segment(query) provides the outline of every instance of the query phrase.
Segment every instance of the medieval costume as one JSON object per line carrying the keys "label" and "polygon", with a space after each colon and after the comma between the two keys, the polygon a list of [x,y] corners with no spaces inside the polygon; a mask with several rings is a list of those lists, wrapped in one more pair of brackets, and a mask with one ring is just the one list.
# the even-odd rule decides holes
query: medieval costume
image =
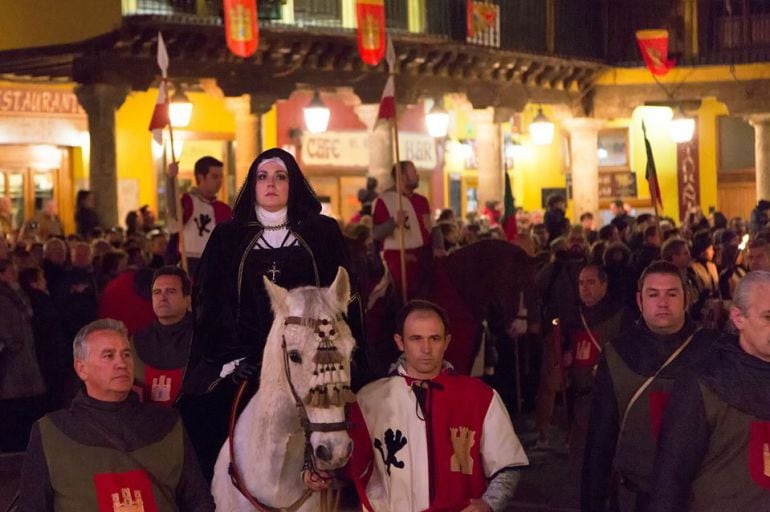
{"label": "medieval costume", "polygon": [[141,388],[144,401],[170,406],[175,402],[182,388],[182,383],[188,360],[193,333],[192,314],[188,313],[179,322],[169,325],[162,325],[156,318],[151,325],[136,333],[132,339],[132,343],[135,355],[135,379]]}
{"label": "medieval costume", "polygon": [[[680,331],[669,336],[653,333],[641,319],[617,339],[606,346],[597,370],[590,421],[584,456],[581,504],[584,511],[605,512],[613,469],[619,483],[610,498],[619,511],[645,511],[649,499],[656,442],[663,411],[675,378],[701,361],[719,335],[715,332],[697,329],[696,324],[688,319]],[[650,383],[645,387],[646,381],[652,377]],[[634,397],[641,388],[641,393]]]}
{"label": "medieval costume", "polygon": [[770,364],[745,352],[739,345],[737,336],[725,335],[718,343],[712,353],[696,371],[677,381],[663,420],[654,469],[654,492],[650,505],[650,512],[677,511],[721,512],[726,510],[770,511]]}
{"label": "medieval costume", "polygon": [[346,472],[354,482],[363,503],[370,504],[375,511],[437,511],[460,510],[469,504],[469,500],[482,498],[495,510],[504,510],[510,503],[519,477],[517,470],[528,465],[528,460],[514,431],[506,409],[497,393],[478,379],[456,374],[447,366],[437,377],[426,381],[407,376],[403,359],[396,372],[389,377],[375,381],[361,389],[351,411],[351,434],[355,448]]}
{"label": "medieval costume", "polygon": [[[233,219],[216,226],[203,253],[193,291],[194,337],[189,366],[189,377],[185,379],[181,407],[205,474],[209,478],[219,449],[226,436],[227,423],[236,385],[229,379],[224,379],[235,367],[252,368],[248,380],[257,381],[264,346],[273,318],[263,281],[264,277],[287,289],[306,285],[324,287],[331,285],[340,266],[348,269],[348,259],[341,231],[335,219],[320,214],[321,205],[292,155],[275,147],[260,154],[252,165],[235,205]],[[278,157],[285,165],[289,178],[289,192],[287,208],[274,212],[260,208],[256,201],[255,189],[258,166],[262,161]],[[356,300],[349,310],[348,320],[357,339],[362,342],[360,309]],[[360,370],[362,350],[358,350],[357,362]]]}
{"label": "medieval costume", "polygon": [[[416,193],[409,195],[402,195],[402,207],[406,216],[403,239],[406,263],[407,297],[412,297],[423,291],[425,277],[430,275],[430,267],[434,247],[443,249],[443,237],[432,237],[431,210],[427,197]],[[383,244],[383,258],[392,277],[399,294],[401,294],[402,282],[402,275],[400,261],[400,231],[403,230],[394,223],[399,204],[397,188],[392,187],[381,194],[373,203],[373,238]]]}
{"label": "medieval costume", "polygon": [[607,295],[591,307],[582,306],[579,310],[579,322],[565,324],[565,332],[571,354],[571,364],[568,368],[569,385],[568,390],[571,417],[569,437],[570,443],[570,462],[578,473],[582,465],[583,451],[587,434],[590,414],[590,406],[593,396],[595,371],[604,348],[608,343],[617,338],[623,329],[634,322],[633,315],[621,302],[613,300]]}
{"label": "medieval costume", "polygon": [[[227,204],[214,197],[205,197],[197,187],[192,187],[190,191],[182,195],[181,200],[183,215],[183,226],[184,250],[188,264],[188,274],[194,278],[203,253],[213,231],[217,225],[230,220],[232,216],[232,210]],[[179,235],[174,226],[169,242],[167,257],[173,261],[178,259],[178,254]]]}
{"label": "medieval costume", "polygon": [[140,403],[135,394],[120,402],[99,401],[81,393],[74,399],[70,408],[47,415],[33,426],[22,471],[19,510],[26,511],[143,510],[174,511],[214,511],[214,504],[197,462],[194,451],[185,433],[178,415],[173,410]]}

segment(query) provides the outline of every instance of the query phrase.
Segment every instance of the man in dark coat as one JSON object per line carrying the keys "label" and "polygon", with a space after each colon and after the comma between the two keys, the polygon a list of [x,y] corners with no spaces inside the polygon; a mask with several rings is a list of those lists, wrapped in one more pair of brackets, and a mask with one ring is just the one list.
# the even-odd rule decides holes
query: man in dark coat
{"label": "man in dark coat", "polygon": [[170,409],[142,403],[132,391],[134,362],[125,327],[119,321],[104,319],[87,324],[76,336],[73,345],[75,369],[85,388],[73,401],[71,407],[45,416],[33,426],[22,471],[19,506],[21,511],[86,510],[170,510],[205,512],[214,511],[214,503],[196,460],[196,456],[176,412]]}
{"label": "man in dark coat", "polygon": [[134,335],[132,342],[136,356],[136,380],[142,391],[144,401],[170,406],[174,403],[181,390],[184,374],[188,360],[193,333],[192,316],[190,312],[191,283],[185,271],[175,266],[164,266],[154,272],[152,284],[152,303],[155,319],[151,325],[141,330]]}
{"label": "man in dark coat", "polygon": [[29,298],[33,313],[33,328],[37,358],[47,389],[47,411],[52,411],[68,405],[76,391],[76,376],[73,370],[71,343],[64,335],[62,314],[49,293],[43,270],[37,267],[30,267],[21,271],[19,277],[20,285]]}
{"label": "man in dark coat", "polygon": [[72,266],[66,271],[61,280],[54,298],[64,316],[65,322],[65,332],[68,339],[73,338],[80,328],[97,318],[98,303],[96,279],[92,262],[92,253],[91,246],[85,242],[76,242],[72,247]]}
{"label": "man in dark coat", "polygon": [[[637,301],[643,317],[615,340],[606,346],[597,370],[594,396],[584,458],[582,485],[581,511],[606,512],[609,499],[611,510],[646,512],[649,499],[657,433],[664,408],[675,378],[702,360],[718,335],[712,331],[701,330],[685,316],[685,296],[681,273],[674,264],[658,261],[649,266],[640,277]],[[613,468],[619,477],[611,486]]]}
{"label": "man in dark coat", "polygon": [[746,275],[737,286],[730,316],[739,334],[723,336],[702,365],[676,382],[663,420],[654,468],[654,493],[651,499],[650,512],[696,511],[700,512],[745,511],[770,511],[770,341],[770,271],[755,271]]}

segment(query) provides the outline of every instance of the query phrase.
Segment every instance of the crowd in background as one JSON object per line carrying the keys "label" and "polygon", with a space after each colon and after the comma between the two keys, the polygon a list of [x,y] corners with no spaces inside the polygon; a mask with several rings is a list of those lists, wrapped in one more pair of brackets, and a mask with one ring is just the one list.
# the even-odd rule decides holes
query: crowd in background
{"label": "crowd in background", "polygon": [[[18,339],[23,340],[23,354],[0,375],[0,400],[3,410],[27,419],[12,425],[4,422],[0,436],[0,451],[23,450],[26,427],[44,412],[66,406],[78,386],[72,370],[71,340],[80,328],[98,317],[119,318],[133,333],[153,320],[150,292],[152,270],[176,261],[175,248],[148,206],[126,214],[125,227],[102,227],[90,191],[79,191],[75,216],[76,233],[66,234],[51,202],[39,216],[14,229],[7,197],[0,200],[0,358],[18,350]],[[689,315],[701,323],[721,328],[726,318],[724,301],[730,301],[737,280],[749,270],[770,268],[770,231],[766,231],[770,202],[760,201],[749,222],[739,217],[728,219],[717,211],[706,216],[696,207],[679,227],[671,218],[642,214],[632,218],[629,208],[618,199],[611,204],[612,221],[600,227],[591,213],[584,213],[576,224],[567,219],[565,198],[552,195],[545,211],[516,211],[518,234],[515,242],[536,260],[542,311],[567,311],[578,303],[577,275],[588,262],[600,266],[607,275],[609,297],[635,310],[636,282],[644,267],[660,258],[679,266],[688,284]],[[448,254],[464,246],[488,238],[504,239],[499,202],[487,202],[482,211],[460,220],[450,208],[437,213],[436,220]],[[353,243],[365,242],[376,256],[376,245],[371,242],[371,204],[376,195],[372,186],[359,194],[363,209],[343,229]],[[567,282],[554,294],[545,278],[557,271]],[[530,318],[530,323],[538,323],[543,318]],[[359,283],[368,276],[358,275]],[[751,233],[749,244],[743,238]],[[558,278],[548,277],[552,285]]]}

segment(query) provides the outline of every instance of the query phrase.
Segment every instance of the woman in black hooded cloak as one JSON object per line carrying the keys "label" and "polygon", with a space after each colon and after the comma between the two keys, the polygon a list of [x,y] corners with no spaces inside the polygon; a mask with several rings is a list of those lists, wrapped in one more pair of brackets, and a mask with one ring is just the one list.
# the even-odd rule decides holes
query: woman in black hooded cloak
{"label": "woman in black hooded cloak", "polygon": [[[273,318],[262,278],[266,276],[278,285],[288,289],[308,285],[324,287],[331,285],[340,265],[349,271],[348,258],[342,234],[335,219],[320,214],[321,205],[292,155],[282,149],[274,148],[261,153],[253,163],[235,204],[231,221],[216,226],[207,244],[198,269],[193,297],[194,336],[180,408],[192,441],[195,446],[205,475],[210,480],[219,449],[226,436],[229,411],[238,383],[243,380],[258,381],[263,349]],[[354,300],[347,317],[358,342],[362,344],[360,307]],[[358,350],[353,373],[363,372],[362,350]]]}

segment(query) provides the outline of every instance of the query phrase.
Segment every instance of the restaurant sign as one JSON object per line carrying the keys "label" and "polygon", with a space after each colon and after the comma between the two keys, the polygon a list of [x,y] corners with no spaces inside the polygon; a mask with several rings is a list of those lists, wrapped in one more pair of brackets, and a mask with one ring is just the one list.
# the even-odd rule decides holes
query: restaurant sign
{"label": "restaurant sign", "polygon": [[0,114],[47,115],[59,115],[84,116],[85,112],[79,103],[75,94],[69,91],[48,89],[0,87]]}
{"label": "restaurant sign", "polygon": [[[369,153],[368,144],[370,133],[365,131],[332,131],[317,134],[305,133],[302,140],[301,155],[303,164],[313,166],[320,166],[367,169],[369,165]],[[429,135],[419,133],[399,132],[399,150],[401,160],[412,160],[418,169],[433,170],[437,166],[436,145],[435,140]]]}

